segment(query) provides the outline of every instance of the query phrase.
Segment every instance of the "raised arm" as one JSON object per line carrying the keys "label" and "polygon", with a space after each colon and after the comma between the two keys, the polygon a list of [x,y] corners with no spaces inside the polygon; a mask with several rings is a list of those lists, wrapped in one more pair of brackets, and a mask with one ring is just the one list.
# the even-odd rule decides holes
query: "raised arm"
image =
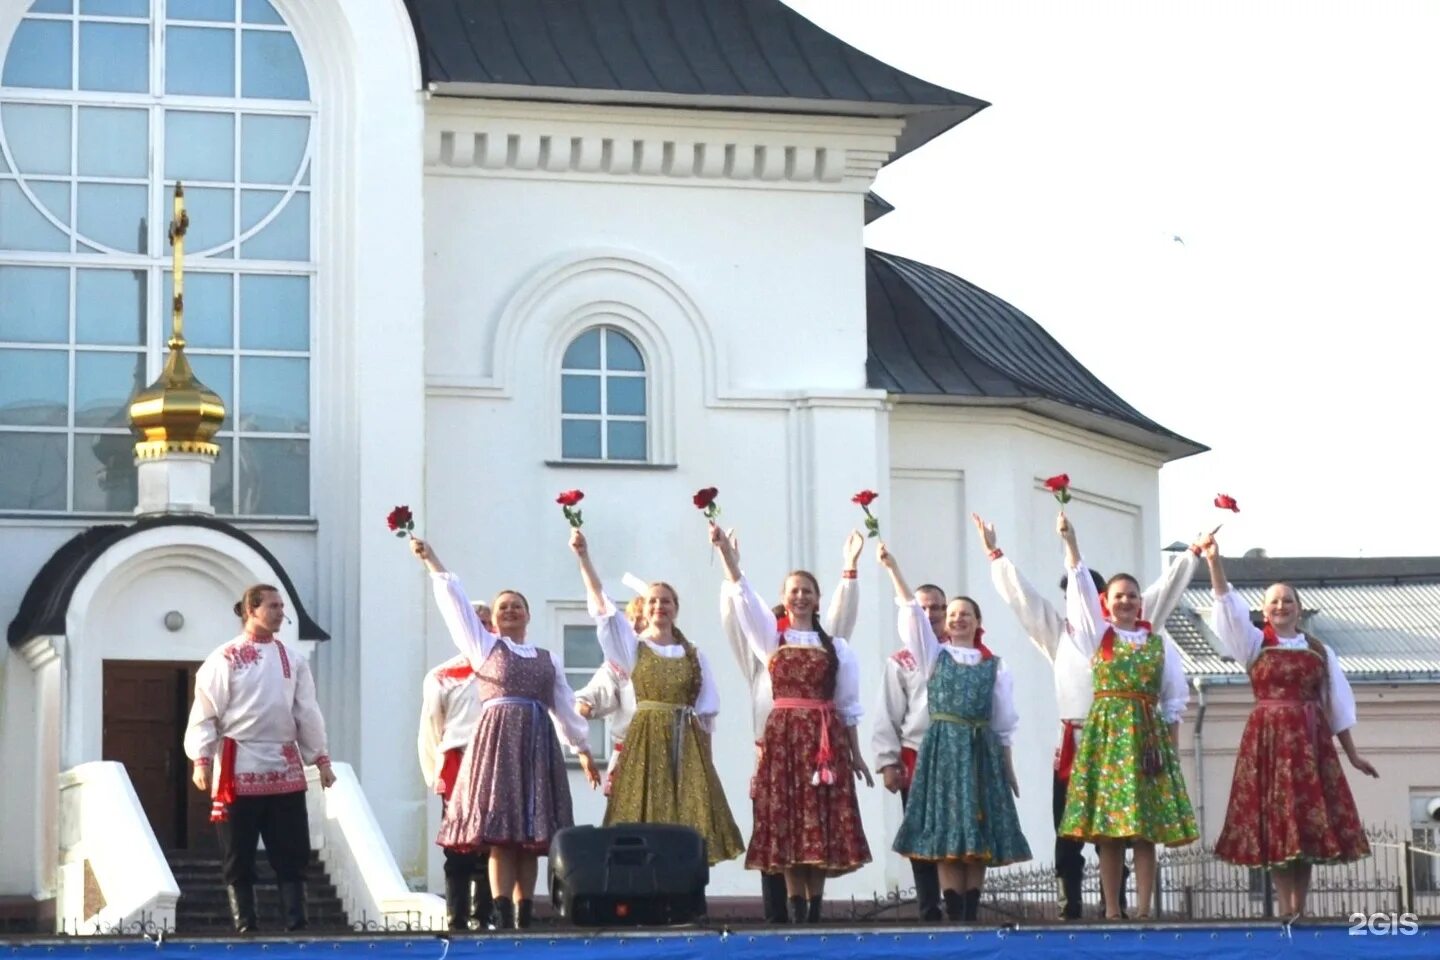
{"label": "raised arm", "polygon": [[990,560],[990,571],[993,586],[1014,615],[1033,644],[1053,662],[1059,644],[1066,634],[1064,617],[1023,575],[1011,560],[1005,556],[998,546],[994,525],[985,523],[976,513],[971,516]]}
{"label": "raised arm", "polygon": [[899,608],[897,630],[905,648],[916,659],[920,677],[928,679],[939,652],[939,644],[925,612],[916,600],[899,568],[897,560],[883,541],[877,547],[877,559],[890,575],[895,592],[896,603]]}
{"label": "raised arm", "polygon": [[833,594],[824,624],[825,628],[830,635],[851,638],[858,615],[859,593],[857,575],[857,563],[865,539],[858,531],[852,530],[847,537],[844,547],[842,572],[840,582]]}
{"label": "raised arm", "polygon": [[1142,592],[1142,618],[1148,620],[1156,629],[1163,629],[1164,624],[1179,604],[1184,592],[1189,586],[1194,576],[1201,555],[1207,543],[1212,542],[1214,538],[1208,534],[1199,538],[1184,552],[1169,564],[1158,579]]}
{"label": "raised arm", "polygon": [[411,542],[411,550],[424,564],[431,575],[434,598],[454,645],[470,662],[474,669],[479,670],[499,639],[486,629],[480,621],[459,579],[445,568],[427,542],[415,537]]}
{"label": "raised arm", "polygon": [[588,542],[579,528],[571,530],[569,545],[577,557],[587,593],[587,604],[590,615],[595,618],[597,638],[604,656],[628,672],[634,669],[639,640],[629,619],[619,610],[605,593],[588,551]]}
{"label": "raised arm", "polygon": [[740,569],[737,554],[731,540],[711,521],[709,528],[711,543],[720,551],[727,573],[727,581],[722,587],[722,604],[728,604],[733,622],[755,655],[765,664],[778,645],[777,622],[772,610],[758,597]]}
{"label": "raised arm", "polygon": [[1253,624],[1249,608],[1227,582],[1218,545],[1211,536],[1204,550],[1216,603],[1213,609],[1212,622],[1223,652],[1239,663],[1248,667],[1260,653],[1263,641],[1263,632]]}
{"label": "raised arm", "polygon": [[1067,517],[1062,512],[1057,519],[1057,531],[1064,542],[1068,577],[1066,593],[1068,626],[1067,637],[1087,658],[1094,655],[1108,626],[1101,609],[1098,594],[1089,572],[1081,559],[1075,532]]}

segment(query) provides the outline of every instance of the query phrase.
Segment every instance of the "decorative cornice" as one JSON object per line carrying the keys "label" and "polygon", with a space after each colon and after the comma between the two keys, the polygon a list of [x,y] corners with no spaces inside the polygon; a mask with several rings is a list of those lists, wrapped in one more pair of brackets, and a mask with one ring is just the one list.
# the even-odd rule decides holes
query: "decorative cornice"
{"label": "decorative cornice", "polygon": [[34,637],[19,647],[18,652],[33,671],[38,671],[47,665],[59,661],[61,657],[61,647],[64,641],[63,637],[47,635]]}
{"label": "decorative cornice", "polygon": [[159,460],[173,454],[187,454],[207,457],[212,461],[220,455],[220,449],[217,444],[194,440],[162,440],[158,441],[140,441],[135,444],[134,452],[136,461]]}
{"label": "decorative cornice", "polygon": [[893,152],[904,121],[896,119],[870,119],[690,111],[643,107],[588,106],[480,101],[436,106],[433,100],[427,113],[424,160],[428,172],[452,175],[557,178],[671,180],[766,187],[807,185],[811,188],[866,190]]}

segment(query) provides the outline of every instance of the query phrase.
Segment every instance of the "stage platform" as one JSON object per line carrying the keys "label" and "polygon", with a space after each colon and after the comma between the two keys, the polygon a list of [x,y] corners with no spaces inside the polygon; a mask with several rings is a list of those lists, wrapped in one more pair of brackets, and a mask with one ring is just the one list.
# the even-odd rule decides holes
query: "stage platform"
{"label": "stage platform", "polygon": [[1021,928],[863,925],[791,928],[765,927],[577,931],[573,928],[450,937],[433,934],[363,933],[290,937],[256,935],[242,938],[13,938],[0,941],[0,960],[316,960],[536,960],[813,960],[819,957],[854,960],[1067,960],[1074,957],[1110,960],[1192,960],[1196,958],[1331,958],[1356,957],[1431,960],[1440,956],[1440,925],[1421,922],[1413,932],[1361,933],[1342,923],[1278,924],[1086,924]]}

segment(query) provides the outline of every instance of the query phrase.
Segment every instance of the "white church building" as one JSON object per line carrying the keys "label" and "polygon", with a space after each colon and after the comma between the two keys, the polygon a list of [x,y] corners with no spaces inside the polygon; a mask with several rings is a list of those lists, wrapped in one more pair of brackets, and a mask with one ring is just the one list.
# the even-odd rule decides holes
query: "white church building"
{"label": "white church building", "polygon": [[[556,492],[581,488],[592,555],[614,594],[625,571],[675,584],[686,634],[712,652],[723,703],[715,760],[747,837],[752,749],[747,687],[719,637],[720,577],[690,494],[714,485],[752,579],[769,591],[795,566],[835,583],[844,536],[862,520],[851,494],[874,488],[884,535],[912,576],[979,599],[996,653],[1013,659],[1022,710],[1016,749],[1022,823],[1040,861],[1051,843],[1050,759],[1057,732],[1049,668],[1000,606],[968,517],[975,510],[997,524],[1005,549],[1036,582],[1054,583],[1061,557],[1044,477],[1064,471],[1075,479],[1073,514],[1096,567],[1159,574],[1158,473],[1164,463],[1205,449],[1149,420],[1091,375],[1030,317],[960,277],[865,247],[864,225],[887,208],[870,190],[879,168],[960,124],[988,104],[905,74],[847,45],[774,0],[0,0],[0,621],[9,625],[0,670],[0,918],[52,928],[173,917],[183,882],[171,864],[212,841],[179,744],[197,662],[239,630],[230,607],[252,581],[280,584],[293,620],[281,634],[311,654],[341,783],[310,803],[315,845],[350,917],[438,911],[437,885],[439,802],[422,785],[414,751],[422,675],[452,652],[419,565],[383,521],[401,503],[477,598],[514,586],[531,599],[534,642],[561,652],[576,687],[600,664]],[[176,449],[158,486],[138,475],[129,401],[163,372],[171,330],[169,221],[175,182],[183,180],[190,219],[184,273],[186,357],[226,410],[208,490],[194,488],[196,455]],[[861,899],[910,882],[908,866],[888,852],[900,803],[878,787],[860,793],[874,863],[827,886],[827,897]],[[867,554],[856,636],[865,705],[876,704],[883,659],[898,645],[888,584]],[[733,861],[713,869],[710,896],[758,896],[758,879]],[[599,822],[604,801],[575,770],[576,822]]]}

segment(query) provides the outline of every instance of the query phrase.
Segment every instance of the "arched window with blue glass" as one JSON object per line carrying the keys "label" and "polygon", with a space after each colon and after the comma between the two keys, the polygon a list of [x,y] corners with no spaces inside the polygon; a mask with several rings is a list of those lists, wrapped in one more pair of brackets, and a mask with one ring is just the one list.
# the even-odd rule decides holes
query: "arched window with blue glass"
{"label": "arched window with blue glass", "polygon": [[596,326],[582,332],[569,344],[563,356],[561,375],[561,456],[563,460],[641,462],[648,460],[647,374],[644,356],[635,341],[625,332],[613,326]]}
{"label": "arched window with blue glass", "polygon": [[170,271],[166,231],[176,181],[183,181],[191,224],[187,238],[186,336],[192,367],[227,404],[213,491],[217,512],[228,515],[290,517],[310,515],[311,323],[315,266],[312,233],[312,160],[316,115],[307,69],[293,32],[271,0],[35,0],[0,22],[0,353],[0,514],[128,513],[137,501],[126,405],[133,391],[158,376],[169,331]]}

